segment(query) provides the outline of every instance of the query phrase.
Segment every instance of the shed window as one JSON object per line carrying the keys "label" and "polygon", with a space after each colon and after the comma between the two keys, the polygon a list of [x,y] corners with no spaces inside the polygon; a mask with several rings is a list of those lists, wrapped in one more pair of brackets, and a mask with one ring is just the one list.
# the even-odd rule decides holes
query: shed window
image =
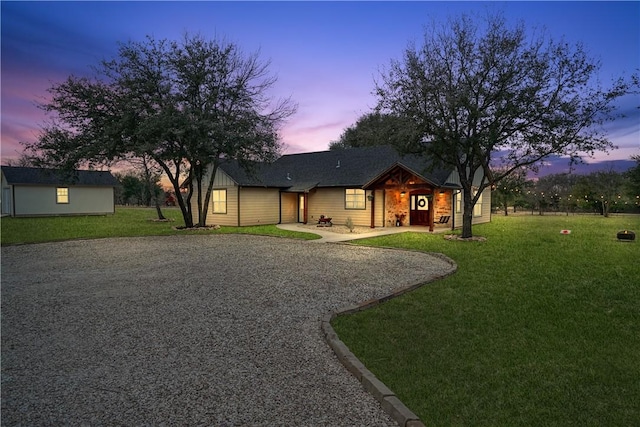
{"label": "shed window", "polygon": [[227,214],[227,189],[214,189],[212,192],[212,206],[214,214]]}
{"label": "shed window", "polygon": [[70,190],[66,187],[60,187],[56,188],[56,203],[61,204],[68,204],[69,202],[69,194],[68,190]]}
{"label": "shed window", "polygon": [[365,199],[365,190],[361,189],[345,189],[345,209],[366,209]]}

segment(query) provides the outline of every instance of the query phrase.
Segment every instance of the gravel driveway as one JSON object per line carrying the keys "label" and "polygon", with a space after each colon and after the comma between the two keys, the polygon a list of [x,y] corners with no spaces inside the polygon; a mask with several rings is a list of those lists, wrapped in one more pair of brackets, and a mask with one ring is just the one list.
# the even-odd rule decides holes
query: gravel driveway
{"label": "gravel driveway", "polygon": [[451,266],[441,259],[422,253],[331,244],[321,245],[287,239],[241,235],[179,236],[94,240],[2,247],[2,425],[196,425],[219,426],[395,426],[379,405],[342,366],[322,338],[318,322],[323,315],[345,306],[387,294],[394,288],[430,279],[451,270]]}

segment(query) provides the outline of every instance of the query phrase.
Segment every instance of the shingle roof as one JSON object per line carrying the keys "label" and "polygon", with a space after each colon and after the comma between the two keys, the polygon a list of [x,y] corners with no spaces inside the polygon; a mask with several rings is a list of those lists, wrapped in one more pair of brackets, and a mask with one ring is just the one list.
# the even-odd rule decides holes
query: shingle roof
{"label": "shingle roof", "polygon": [[77,170],[68,172],[60,170],[39,168],[23,167],[2,166],[1,169],[8,183],[12,185],[20,184],[29,185],[70,185],[93,186],[117,186],[118,182],[114,176],[108,171],[97,171]]}
{"label": "shingle roof", "polygon": [[437,186],[444,186],[451,170],[431,169],[429,160],[412,155],[402,156],[391,146],[375,146],[377,147],[355,148],[307,153],[284,155],[271,164],[262,164],[257,166],[253,174],[246,173],[236,161],[222,164],[220,168],[232,178],[238,185],[276,187],[296,191],[304,191],[316,187],[361,187],[396,165],[402,166]]}

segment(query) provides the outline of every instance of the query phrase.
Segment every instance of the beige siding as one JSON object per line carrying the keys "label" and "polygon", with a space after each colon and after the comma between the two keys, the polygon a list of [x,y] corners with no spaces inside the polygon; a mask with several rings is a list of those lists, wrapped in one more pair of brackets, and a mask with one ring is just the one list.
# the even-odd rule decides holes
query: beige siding
{"label": "beige siding", "polygon": [[[213,190],[226,189],[227,202],[226,213],[222,214],[212,212],[213,210],[212,202],[210,199],[207,213],[206,224],[211,225],[238,226],[238,194],[239,188],[231,178],[224,172],[218,169],[214,182]],[[195,194],[191,197],[191,205],[195,224],[199,221],[197,203],[197,189]],[[208,183],[208,175],[203,181]]]}
{"label": "beige siding", "polygon": [[[445,182],[461,185],[460,178],[458,172],[454,170],[451,173]],[[474,186],[478,186],[481,184],[481,180],[483,176],[483,172],[482,169],[478,169],[480,170],[477,170],[474,176],[473,184]]]}
{"label": "beige siding", "polygon": [[68,186],[68,203],[56,203],[56,186],[21,186],[13,186],[13,207],[16,216],[65,215],[97,215],[114,213],[114,191],[112,187],[94,187]]}
{"label": "beige siding", "polygon": [[[214,189],[225,189],[227,201],[226,213],[223,214],[219,213],[213,213],[213,204],[212,200],[209,201],[207,214],[206,225],[238,226],[238,195],[239,187],[234,185],[227,187],[214,187]],[[197,195],[194,195],[191,200],[192,210],[194,218],[194,222],[198,223]]]}
{"label": "beige siding", "polygon": [[[473,224],[477,224],[489,222],[491,221],[491,188],[487,188],[483,191],[482,200],[482,205],[481,216],[473,216]],[[455,212],[454,220],[455,227],[458,228],[462,227],[462,212]],[[462,190],[457,190],[453,192],[455,193],[455,198],[462,198]],[[455,201],[453,206],[454,210],[456,206]]]}
{"label": "beige siding", "polygon": [[[473,216],[473,224],[485,223],[491,221],[491,188],[487,188],[483,191],[482,200],[482,212],[481,216]],[[447,181],[448,182],[460,185],[459,175],[457,171],[453,171],[448,178]],[[483,173],[481,169],[475,173],[473,184],[475,186],[479,186],[483,177]],[[462,212],[455,212],[454,223],[456,228],[462,227]],[[463,198],[462,197],[461,190],[454,190],[455,198]],[[455,199],[454,200],[453,209],[455,210]]]}
{"label": "beige siding", "polygon": [[489,187],[483,191],[482,198],[482,207],[481,216],[477,217],[474,217],[473,222],[475,224],[490,222],[491,220],[491,188]]}
{"label": "beige siding", "polygon": [[271,224],[276,224],[280,222],[280,193],[278,189],[270,188],[252,188],[244,187],[240,189],[240,226]]}
{"label": "beige siding", "polygon": [[294,223],[298,222],[298,193],[281,193],[281,223]]}
{"label": "beige siding", "polygon": [[[308,219],[309,223],[316,223],[321,215],[332,218],[333,224],[345,224],[348,217],[351,217],[355,225],[362,226],[370,226],[371,222],[371,202],[367,199],[365,203],[366,209],[345,209],[345,188],[319,188],[308,194],[309,198],[308,205]],[[377,192],[375,198],[376,208],[374,213],[375,217],[376,226],[382,226],[384,213],[382,192]],[[367,190],[366,194],[367,196],[371,193]]]}

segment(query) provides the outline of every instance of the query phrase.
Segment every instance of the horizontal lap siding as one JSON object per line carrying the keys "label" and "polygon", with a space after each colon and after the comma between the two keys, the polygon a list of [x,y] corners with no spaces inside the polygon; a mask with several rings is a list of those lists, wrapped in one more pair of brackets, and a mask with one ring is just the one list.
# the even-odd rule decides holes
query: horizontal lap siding
{"label": "horizontal lap siding", "polygon": [[14,186],[14,207],[16,216],[43,215],[97,215],[114,213],[114,191],[112,187],[98,187],[60,186],[68,189],[69,203],[56,203],[57,195],[56,186]]}
{"label": "horizontal lap siding", "polygon": [[294,223],[298,222],[298,193],[281,193],[281,222],[286,224],[287,223]]}
{"label": "horizontal lap siding", "polygon": [[482,196],[482,214],[478,217],[474,217],[473,222],[475,224],[490,222],[491,220],[491,190],[489,187],[483,191]]}
{"label": "horizontal lap siding", "polygon": [[[474,216],[472,222],[474,224],[486,223],[491,221],[491,188],[487,188],[483,191],[482,200],[482,212],[481,216]],[[462,213],[455,212],[455,227],[458,228],[462,227],[463,223]],[[462,190],[455,190],[454,193],[456,198],[462,198]],[[454,208],[455,210],[455,203]]]}
{"label": "horizontal lap siding", "polygon": [[[213,203],[210,199],[207,215],[207,225],[238,226],[238,193],[239,187],[234,185],[224,187],[220,186],[212,188],[216,190],[226,189],[226,196],[227,200],[226,213],[213,213]],[[197,217],[197,206],[194,209],[194,216]]]}
{"label": "horizontal lap siding", "polygon": [[[213,213],[213,204],[211,200],[209,201],[206,222],[207,225],[238,226],[238,202],[238,187],[232,179],[225,173],[218,168],[214,182],[213,190],[226,189],[227,205],[226,213],[223,214]],[[199,222],[197,199],[197,188],[191,199],[191,205],[194,219],[194,223]],[[203,183],[208,183],[210,174],[207,174],[203,179]],[[205,195],[203,192],[203,203]]]}
{"label": "horizontal lap siding", "polygon": [[[353,221],[354,225],[361,226],[370,226],[371,222],[371,202],[367,199],[365,202],[366,209],[345,209],[345,188],[319,188],[309,194],[308,211],[308,220],[311,224],[317,222],[320,216],[331,217],[334,224],[345,224],[349,216]],[[382,226],[383,222],[382,197],[382,193],[376,193],[376,203],[375,218],[376,226]],[[369,190],[365,194],[370,195]]]}
{"label": "horizontal lap siding", "polygon": [[280,192],[278,189],[266,188],[251,188],[243,187],[240,191],[240,226],[271,224],[276,224],[280,222]]}

